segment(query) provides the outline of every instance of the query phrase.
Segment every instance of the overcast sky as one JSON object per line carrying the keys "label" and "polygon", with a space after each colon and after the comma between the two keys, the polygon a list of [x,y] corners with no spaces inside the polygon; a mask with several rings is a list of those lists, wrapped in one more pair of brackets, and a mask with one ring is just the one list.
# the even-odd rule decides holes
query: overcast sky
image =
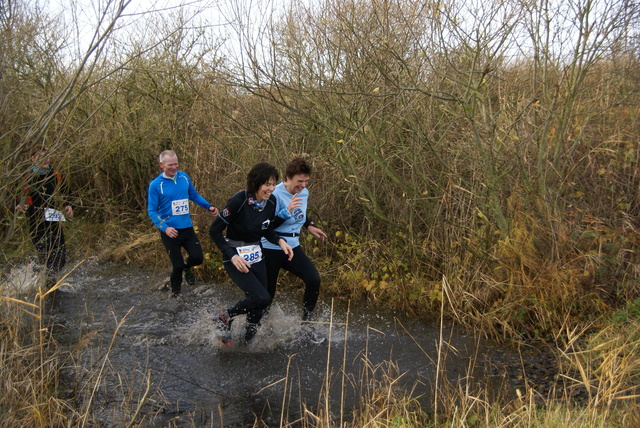
{"label": "overcast sky", "polygon": [[[274,10],[282,11],[284,7],[294,0],[130,0],[123,15],[118,22],[118,33],[117,38],[126,40],[128,34],[133,39],[144,34],[155,35],[159,32],[153,25],[161,26],[162,20],[172,20],[182,9],[184,17],[195,17],[188,25],[199,26],[207,26],[211,34],[226,38],[228,49],[239,46],[238,28],[248,29],[256,35],[257,29],[267,25],[269,18]],[[77,40],[76,54],[81,55],[88,46],[106,6],[112,11],[121,0],[52,0],[42,6],[53,15],[61,14],[66,23],[66,27],[71,33],[69,41],[73,44]],[[156,24],[148,25],[149,20],[153,20]]]}

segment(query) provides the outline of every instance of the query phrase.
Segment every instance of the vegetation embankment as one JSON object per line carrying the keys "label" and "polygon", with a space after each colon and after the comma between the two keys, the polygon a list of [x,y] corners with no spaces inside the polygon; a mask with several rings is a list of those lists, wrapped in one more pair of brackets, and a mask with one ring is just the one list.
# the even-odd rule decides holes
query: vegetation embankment
{"label": "vegetation embankment", "polygon": [[[205,25],[210,8],[189,16],[185,9],[143,16],[149,24],[119,27],[108,23],[126,22],[126,2],[110,2],[91,48],[76,58],[65,44],[64,26],[25,3],[9,3],[2,10],[1,148],[2,152],[2,230],[4,265],[16,263],[29,249],[23,221],[13,209],[21,178],[29,168],[25,155],[34,143],[44,140],[56,152],[55,164],[68,175],[78,207],[76,220],[67,226],[71,246],[79,258],[98,249],[116,259],[132,263],[165,263],[145,210],[147,183],[157,174],[156,155],[167,147],[175,150],[203,196],[221,206],[243,183],[246,172],[254,162],[268,160],[281,168],[292,155],[306,154],[313,163],[310,212],[331,238],[323,245],[305,237],[305,247],[323,275],[323,293],[394,307],[425,317],[445,312],[448,318],[493,338],[509,340],[538,339],[548,341],[588,387],[594,408],[635,399],[638,371],[637,332],[640,291],[638,266],[639,110],[638,5],[633,2],[506,2],[482,4],[335,0],[312,6],[297,5],[278,15],[258,28],[242,26],[241,13],[225,27],[244,37],[230,48]],[[209,218],[196,215],[199,232],[210,251],[200,276],[220,278],[219,255],[205,236]],[[615,361],[625,367],[620,378],[603,379],[606,365]],[[156,30],[139,35],[133,27]]]}

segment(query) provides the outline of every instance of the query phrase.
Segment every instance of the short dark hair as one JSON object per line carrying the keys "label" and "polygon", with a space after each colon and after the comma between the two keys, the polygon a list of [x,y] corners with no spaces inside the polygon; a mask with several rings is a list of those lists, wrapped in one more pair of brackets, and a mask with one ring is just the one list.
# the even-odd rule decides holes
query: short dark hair
{"label": "short dark hair", "polygon": [[289,162],[286,167],[285,172],[285,178],[291,178],[296,175],[299,174],[311,175],[312,169],[305,159],[301,157],[296,157]]}
{"label": "short dark hair", "polygon": [[278,171],[276,167],[266,162],[255,164],[250,171],[247,176],[247,191],[255,194],[263,184],[267,183],[271,178],[274,178],[276,182],[279,180],[279,175]]}

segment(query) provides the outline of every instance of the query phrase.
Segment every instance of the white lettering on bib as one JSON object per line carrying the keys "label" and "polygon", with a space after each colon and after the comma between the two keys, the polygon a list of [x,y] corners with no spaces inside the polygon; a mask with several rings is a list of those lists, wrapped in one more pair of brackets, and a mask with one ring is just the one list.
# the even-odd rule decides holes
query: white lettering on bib
{"label": "white lettering on bib", "polygon": [[260,245],[248,245],[246,246],[242,246],[236,248],[237,253],[242,257],[250,264],[254,264],[260,262],[262,259],[262,254]]}
{"label": "white lettering on bib", "polygon": [[172,215],[185,215],[189,214],[189,200],[187,199],[183,199],[179,200],[176,200],[172,201]]}
{"label": "white lettering on bib", "polygon": [[46,208],[44,212],[44,217],[45,221],[50,222],[62,222],[66,221],[66,220],[62,212],[59,211],[51,208]]}

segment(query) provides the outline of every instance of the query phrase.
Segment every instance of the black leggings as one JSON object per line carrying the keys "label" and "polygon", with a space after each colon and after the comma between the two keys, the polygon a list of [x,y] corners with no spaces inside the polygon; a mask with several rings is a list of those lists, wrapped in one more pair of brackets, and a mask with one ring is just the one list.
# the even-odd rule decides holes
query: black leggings
{"label": "black leggings", "polygon": [[[170,238],[166,233],[161,232],[161,238],[169,256],[173,269],[170,278],[172,292],[179,293],[181,289],[182,280],[182,276],[184,269],[202,264],[204,258],[201,246],[193,227],[182,229],[177,229],[178,233],[178,237],[174,238]],[[186,250],[188,257],[185,262],[182,254],[181,247]]]}
{"label": "black leggings", "polygon": [[259,323],[267,306],[269,305],[271,298],[267,290],[266,283],[267,283],[266,268],[264,260],[260,262],[253,264],[247,273],[241,273],[230,261],[225,260],[223,264],[226,271],[229,276],[233,281],[245,294],[245,298],[239,301],[232,307],[227,310],[231,317],[242,314],[247,314],[247,322],[253,324]]}
{"label": "black leggings", "polygon": [[278,275],[281,268],[288,271],[302,279],[305,284],[305,291],[303,299],[303,305],[305,312],[309,313],[313,311],[316,305],[318,299],[320,288],[320,276],[316,268],[312,262],[304,252],[301,246],[298,246],[293,249],[294,255],[291,261],[289,261],[286,254],[281,250],[264,249],[263,252],[266,260],[267,280],[267,288],[272,300],[276,292]]}
{"label": "black leggings", "polygon": [[30,218],[29,220],[30,236],[38,254],[38,258],[40,263],[45,265],[51,275],[55,275],[66,265],[66,244],[61,222],[46,222],[40,219]]}

